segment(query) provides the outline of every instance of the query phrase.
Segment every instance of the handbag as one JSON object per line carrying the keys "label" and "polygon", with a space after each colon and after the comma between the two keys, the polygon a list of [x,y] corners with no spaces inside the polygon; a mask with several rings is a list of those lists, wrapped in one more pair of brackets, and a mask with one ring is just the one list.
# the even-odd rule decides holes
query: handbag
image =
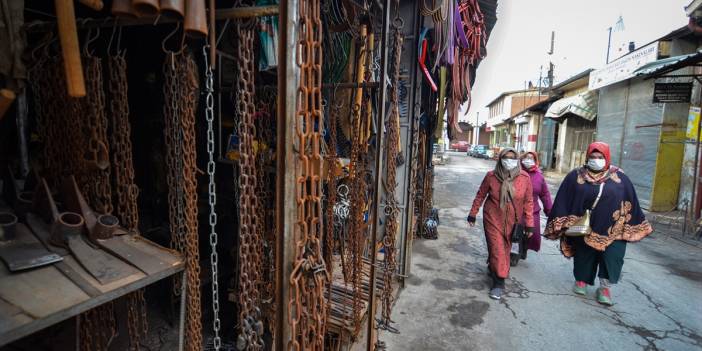
{"label": "handbag", "polygon": [[580,237],[587,236],[591,234],[592,230],[590,223],[591,212],[595,209],[601,197],[603,191],[604,183],[601,183],[600,185],[598,194],[591,208],[586,210],[583,216],[566,230],[565,236],[572,237]]}
{"label": "handbag", "polygon": [[517,209],[511,196],[509,193],[509,198],[512,205],[514,209],[515,224],[513,225],[510,238],[512,243],[520,242],[524,240],[525,236],[524,230],[524,226],[520,223],[517,214]]}

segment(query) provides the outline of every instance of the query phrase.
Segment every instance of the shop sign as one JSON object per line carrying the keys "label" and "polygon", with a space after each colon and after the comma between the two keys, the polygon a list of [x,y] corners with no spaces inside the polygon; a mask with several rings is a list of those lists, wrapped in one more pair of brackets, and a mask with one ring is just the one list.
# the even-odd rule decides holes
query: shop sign
{"label": "shop sign", "polygon": [[655,83],[654,88],[653,103],[689,103],[691,99],[692,88],[693,84],[691,83]]}
{"label": "shop sign", "polygon": [[686,137],[691,140],[696,140],[698,136],[698,127],[700,116],[702,109],[696,106],[691,106],[689,110],[688,121],[687,128]]}
{"label": "shop sign", "polygon": [[593,90],[619,82],[633,77],[635,70],[646,64],[656,61],[658,57],[658,51],[659,47],[658,42],[654,42],[631,53],[617,60],[610,63],[603,68],[590,73],[589,84],[589,89]]}

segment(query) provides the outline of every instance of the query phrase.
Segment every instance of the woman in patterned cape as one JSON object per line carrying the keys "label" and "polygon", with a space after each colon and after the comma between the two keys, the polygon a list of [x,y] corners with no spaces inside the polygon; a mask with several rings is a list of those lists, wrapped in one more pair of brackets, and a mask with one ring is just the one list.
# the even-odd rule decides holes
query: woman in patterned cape
{"label": "woman in patterned cape", "polygon": [[[652,228],[641,209],[632,183],[622,170],[610,164],[610,150],[608,144],[601,142],[593,142],[587,150],[587,164],[570,172],[565,178],[558,191],[549,217],[544,236],[553,240],[559,239],[561,251],[565,257],[574,258],[574,270],[575,284],[572,290],[578,295],[587,295],[587,285],[594,285],[595,276],[599,277],[600,286],[597,290],[597,302],[609,306],[613,304],[610,292],[610,285],[618,282],[621,275],[627,243],[639,241],[652,232]],[[592,209],[601,187],[602,191],[600,198],[590,215],[590,226],[592,230],[589,235],[579,237],[565,236],[567,229],[579,221],[588,209]]]}

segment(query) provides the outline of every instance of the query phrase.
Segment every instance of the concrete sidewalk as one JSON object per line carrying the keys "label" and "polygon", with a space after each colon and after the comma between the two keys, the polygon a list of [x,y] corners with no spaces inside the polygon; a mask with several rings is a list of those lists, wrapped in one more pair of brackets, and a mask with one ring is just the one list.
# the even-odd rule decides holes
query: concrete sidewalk
{"label": "concrete sidewalk", "polygon": [[389,350],[695,350],[702,348],[702,250],[662,235],[654,235],[639,243],[629,245],[622,280],[613,289],[614,306],[606,309],[595,302],[593,287],[586,298],[575,296],[570,290],[573,283],[572,262],[560,255],[557,242],[544,241],[540,253],[530,252],[527,260],[514,267],[508,280],[506,296],[499,302],[491,300],[487,296],[490,280],[486,273],[487,253],[480,218],[476,227],[468,230],[465,220],[469,206],[486,171],[494,167],[494,162],[455,155],[447,166],[439,166],[436,170],[434,199],[442,217],[438,241],[415,240],[411,273],[391,315],[400,334],[381,332],[380,339],[386,343]]}

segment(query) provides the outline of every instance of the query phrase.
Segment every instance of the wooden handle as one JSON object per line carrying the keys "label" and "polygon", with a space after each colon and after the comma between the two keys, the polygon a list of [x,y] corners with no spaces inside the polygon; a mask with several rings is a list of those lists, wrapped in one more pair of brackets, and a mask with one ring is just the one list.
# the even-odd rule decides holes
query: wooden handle
{"label": "wooden handle", "polygon": [[184,0],[160,0],[160,5],[161,13],[164,14],[170,15],[181,20],[184,16],[185,10],[185,4]]}
{"label": "wooden handle", "polygon": [[74,97],[82,97],[86,95],[78,38],[73,0],[55,0],[56,13],[57,17],[60,42],[66,76],[66,80],[69,96]]}
{"label": "wooden handle", "polygon": [[113,0],[111,9],[111,13],[115,16],[124,17],[135,17],[137,12],[133,9],[131,0]]}
{"label": "wooden handle", "polygon": [[96,11],[100,11],[104,8],[104,4],[102,0],[79,0],[80,3]]}
{"label": "wooden handle", "polygon": [[185,12],[184,27],[187,34],[196,37],[200,37],[207,36],[208,32],[205,4],[204,0],[185,0]]}
{"label": "wooden handle", "polygon": [[216,21],[215,17],[216,7],[215,0],[209,0],[209,9],[208,13],[209,17],[208,19],[209,25],[209,35],[210,55],[209,60],[210,58],[210,67],[212,67],[212,70],[215,70],[217,66],[216,63],[216,32],[215,34]]}
{"label": "wooden handle", "polygon": [[153,16],[158,14],[160,10],[160,5],[159,0],[132,0],[132,7],[136,12],[138,16]]}
{"label": "wooden handle", "polygon": [[15,93],[12,91],[8,89],[0,89],[0,120],[2,120],[4,116],[12,104],[16,97]]}

